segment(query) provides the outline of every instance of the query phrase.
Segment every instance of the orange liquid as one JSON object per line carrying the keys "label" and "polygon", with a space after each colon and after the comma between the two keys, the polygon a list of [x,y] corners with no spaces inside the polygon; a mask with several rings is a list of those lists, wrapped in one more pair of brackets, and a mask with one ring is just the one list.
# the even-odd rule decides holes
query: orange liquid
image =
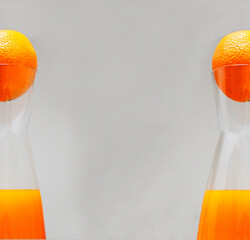
{"label": "orange liquid", "polygon": [[205,192],[201,214],[198,235],[198,240],[245,240],[250,239],[250,190],[209,190]]}
{"label": "orange liquid", "polygon": [[0,239],[45,239],[45,231],[42,206],[41,198],[39,190],[0,190]]}

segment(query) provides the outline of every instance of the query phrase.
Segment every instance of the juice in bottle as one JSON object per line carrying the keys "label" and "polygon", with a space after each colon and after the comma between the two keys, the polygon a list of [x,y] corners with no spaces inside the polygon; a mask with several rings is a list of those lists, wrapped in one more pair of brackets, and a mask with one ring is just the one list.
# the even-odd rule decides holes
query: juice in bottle
{"label": "juice in bottle", "polygon": [[207,190],[205,193],[203,203],[200,220],[198,235],[198,240],[221,240],[250,239],[250,190]]}
{"label": "juice in bottle", "polygon": [[0,190],[0,239],[45,239],[45,233],[42,204],[40,193],[39,189],[16,189],[18,190],[10,189]]}

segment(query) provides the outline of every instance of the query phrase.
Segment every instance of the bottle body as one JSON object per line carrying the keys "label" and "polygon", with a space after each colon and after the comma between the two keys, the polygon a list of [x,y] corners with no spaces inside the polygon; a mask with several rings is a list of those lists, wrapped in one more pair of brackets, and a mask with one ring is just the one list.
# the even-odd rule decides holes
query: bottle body
{"label": "bottle body", "polygon": [[36,177],[28,135],[28,126],[30,107],[30,100],[33,88],[33,87],[22,96],[14,100],[6,102],[0,102],[0,239],[46,239],[45,232],[43,212],[41,197]]}

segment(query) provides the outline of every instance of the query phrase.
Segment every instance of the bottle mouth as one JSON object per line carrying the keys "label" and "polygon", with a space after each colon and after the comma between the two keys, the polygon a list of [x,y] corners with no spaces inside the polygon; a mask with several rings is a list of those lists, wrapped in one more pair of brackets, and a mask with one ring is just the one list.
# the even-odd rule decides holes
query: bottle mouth
{"label": "bottle mouth", "polygon": [[3,102],[12,100],[17,98],[23,95],[32,85],[34,81],[36,73],[36,69],[30,67],[18,65],[10,64],[0,64],[0,102]]}
{"label": "bottle mouth", "polygon": [[250,64],[237,64],[233,65],[229,65],[214,69],[212,73],[213,77],[221,91],[228,97],[233,100],[239,102],[245,102],[250,101]]}

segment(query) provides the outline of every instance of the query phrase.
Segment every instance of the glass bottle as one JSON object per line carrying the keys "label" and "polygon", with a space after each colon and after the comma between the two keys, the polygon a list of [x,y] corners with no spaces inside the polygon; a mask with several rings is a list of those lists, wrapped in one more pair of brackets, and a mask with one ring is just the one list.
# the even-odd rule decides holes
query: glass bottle
{"label": "glass bottle", "polygon": [[198,234],[197,240],[245,240],[250,239],[250,100],[250,65],[235,65],[216,69],[213,73],[213,82],[217,108],[217,112],[220,129],[220,135],[212,164],[206,189],[204,196],[200,219]]}
{"label": "glass bottle", "polygon": [[[42,203],[39,188],[37,182],[28,135],[28,127],[30,108],[30,100],[33,89],[32,86],[24,95],[12,100],[4,102],[0,102],[0,239],[45,239],[45,230]],[[6,74],[9,72],[13,72],[12,66],[4,65],[6,66],[0,66],[0,83],[2,78],[6,78]],[[31,68],[27,68],[26,71],[30,78],[35,78],[35,70]]]}

